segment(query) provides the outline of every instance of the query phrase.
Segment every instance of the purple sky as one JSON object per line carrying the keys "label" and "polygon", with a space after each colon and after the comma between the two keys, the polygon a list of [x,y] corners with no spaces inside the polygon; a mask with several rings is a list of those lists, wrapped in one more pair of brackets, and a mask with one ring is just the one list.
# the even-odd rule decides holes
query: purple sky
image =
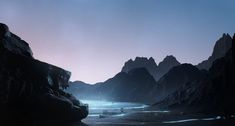
{"label": "purple sky", "polygon": [[72,76],[71,80],[81,80],[90,83],[94,83],[104,81],[113,76],[120,71],[125,61],[136,56],[153,57],[158,64],[166,55],[174,55],[180,62],[196,64],[207,58],[212,52],[215,41],[225,33],[233,34],[235,27],[235,15],[234,0],[176,0],[147,0],[36,0],[0,0],[0,22],[7,24],[12,32],[16,34],[29,43],[34,53],[34,57],[38,59],[64,68],[72,72]]}

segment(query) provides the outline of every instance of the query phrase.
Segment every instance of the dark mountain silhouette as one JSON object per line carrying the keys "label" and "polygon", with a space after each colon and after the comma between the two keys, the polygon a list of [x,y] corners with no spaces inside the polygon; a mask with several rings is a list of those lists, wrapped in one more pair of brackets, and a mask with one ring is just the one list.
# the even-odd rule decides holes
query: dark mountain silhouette
{"label": "dark mountain silhouette", "polygon": [[[81,99],[97,99],[99,98],[96,93],[95,87],[98,87],[96,86],[100,84],[97,84],[93,85],[85,83],[81,81],[73,81],[75,82],[70,82],[69,86],[66,90],[66,92],[72,93],[74,95],[78,98]],[[94,97],[95,96],[97,97]]]}
{"label": "dark mountain silhouette", "polygon": [[[107,81],[93,85],[89,85],[79,82],[74,82],[70,84],[75,86],[73,87],[69,87],[67,91],[74,93],[80,98],[93,99],[103,99],[113,101],[118,101],[147,102],[150,100],[143,96],[147,95],[146,94],[146,92],[150,91],[156,84],[155,80],[149,72],[144,68],[135,68],[126,73],[127,72],[121,72],[116,75],[112,78],[107,80]],[[74,92],[74,89],[69,89],[76,87],[78,89],[80,88],[81,91],[78,91]]]}
{"label": "dark mountain silhouette", "polygon": [[154,77],[157,82],[159,79],[160,78],[171,69],[171,68],[180,64],[176,59],[174,56],[170,55],[171,56],[166,56],[163,60],[163,61],[159,63],[159,66],[157,66],[157,65],[152,57],[148,59],[149,58],[141,57],[136,57],[136,59],[134,61],[131,59],[127,61],[124,65],[122,69],[122,72],[128,72],[133,69],[136,68],[146,68],[150,74]]}
{"label": "dark mountain silhouette", "polygon": [[155,75],[156,74],[157,64],[156,64],[154,59],[151,56],[149,59],[145,57],[136,57],[134,61],[131,59],[126,62],[125,63],[121,71],[124,72],[128,73],[131,70],[137,68],[146,68],[151,75]]}
{"label": "dark mountain silhouette", "polygon": [[235,49],[234,45],[235,41],[235,36],[234,34],[232,42],[232,46],[225,56],[221,58],[214,61],[211,68],[209,70],[207,74],[208,76],[207,78],[203,78],[196,81],[192,81],[187,83],[180,87],[180,89],[170,95],[162,101],[155,104],[156,105],[160,107],[174,108],[174,109],[178,108],[190,110],[190,111],[213,113],[225,115],[230,115],[235,113],[235,96],[234,98],[235,92],[234,94],[235,88],[235,73],[235,68],[234,70],[235,64],[235,57],[234,53]]}
{"label": "dark mountain silhouette", "polygon": [[152,89],[152,87],[156,85],[156,81],[154,79],[145,68],[137,68],[129,71],[128,73],[122,72],[118,74],[113,78],[110,79],[105,82],[101,88],[101,92],[103,90],[107,91],[108,96],[112,96],[107,98],[108,99],[109,99],[117,101],[126,101],[141,102],[145,102],[149,100],[144,97],[143,97],[146,93],[147,92]]}
{"label": "dark mountain silhouette", "polygon": [[209,69],[212,65],[213,62],[217,59],[225,56],[226,52],[232,47],[232,39],[230,35],[229,34],[225,34],[225,32],[222,37],[218,40],[216,41],[213,51],[212,55],[207,59],[208,60],[203,61],[196,66],[200,69],[204,69],[209,70]]}
{"label": "dark mountain silhouette", "polygon": [[33,58],[32,52],[28,44],[23,40],[19,37],[9,31],[8,27],[4,24],[0,23],[0,90],[0,113],[1,117],[0,120],[1,124],[6,125],[16,125],[13,123],[17,123],[17,125],[27,125],[24,123],[34,123],[40,120],[51,120],[55,119],[59,120],[61,119],[69,121],[79,121],[83,118],[85,118],[88,114],[87,106],[81,104],[76,98],[62,90],[68,86],[68,81],[70,77],[70,72],[56,66],[39,61]]}
{"label": "dark mountain silhouette", "polygon": [[206,76],[205,71],[201,71],[197,68],[194,66],[190,64],[184,64],[171,68],[173,69],[170,69],[168,73],[167,73],[158,81],[156,85],[150,93],[150,96],[155,97],[155,101],[158,101],[165,98],[165,97],[179,89],[182,85],[184,85],[189,82],[198,80],[205,77]]}
{"label": "dark mountain silhouette", "polygon": [[180,61],[179,63],[176,58],[174,56],[170,55],[168,56],[167,56],[162,60],[164,61],[160,62],[157,68],[157,73],[156,71],[155,79],[158,80],[172,68],[176,66],[180,65]]}

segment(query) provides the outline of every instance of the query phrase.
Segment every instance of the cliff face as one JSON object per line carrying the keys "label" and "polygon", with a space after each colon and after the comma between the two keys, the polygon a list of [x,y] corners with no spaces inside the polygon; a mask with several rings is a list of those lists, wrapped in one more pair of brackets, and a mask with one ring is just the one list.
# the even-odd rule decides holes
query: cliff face
{"label": "cliff face", "polygon": [[[18,120],[22,121],[21,119],[30,120],[27,122],[33,121],[39,119],[56,119],[61,118],[70,120],[79,120],[87,116],[88,111],[85,106],[80,108],[83,108],[76,111],[76,106],[80,106],[80,102],[71,95],[64,93],[62,89],[67,87],[70,76],[70,72],[58,67],[39,61],[33,58],[33,54],[28,44],[17,36],[10,32],[8,28],[5,24],[0,24],[0,87],[0,111],[1,117],[4,117],[2,121],[9,120]],[[10,123],[11,121],[6,121],[6,123]]]}
{"label": "cliff face", "polygon": [[200,69],[204,69],[209,70],[209,69],[212,65],[215,60],[225,56],[225,55],[232,46],[232,39],[230,35],[228,34],[223,34],[223,35],[220,39],[216,41],[212,54],[207,60],[203,61],[196,66]]}

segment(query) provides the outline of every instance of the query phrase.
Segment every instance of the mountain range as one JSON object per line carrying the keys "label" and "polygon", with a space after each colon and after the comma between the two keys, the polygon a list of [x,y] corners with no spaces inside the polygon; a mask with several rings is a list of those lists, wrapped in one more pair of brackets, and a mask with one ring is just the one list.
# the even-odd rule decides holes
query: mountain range
{"label": "mountain range", "polygon": [[151,56],[149,59],[145,57],[136,57],[135,60],[133,60],[131,59],[126,62],[122,68],[121,72],[127,72],[135,68],[144,68],[148,70],[148,71],[155,79],[157,81],[166,73],[173,67],[179,65],[180,65],[180,61],[179,63],[176,58],[172,55],[168,55],[170,56],[167,56],[157,65],[154,59]]}
{"label": "mountain range", "polygon": [[[194,110],[210,110],[209,103],[207,100],[212,102],[213,109],[218,107],[218,112],[224,111],[224,107],[235,105],[228,100],[232,100],[234,88],[232,79],[234,68],[234,60],[232,60],[232,49],[234,41],[228,34],[223,34],[223,36],[216,41],[212,55],[206,60],[197,65],[187,64],[180,64],[174,56],[168,56],[161,62],[157,65],[152,57],[148,59],[144,57],[136,57],[135,60],[129,59],[124,65],[120,73],[109,79],[107,81],[91,85],[78,81],[70,83],[71,87],[69,87],[67,91],[75,94],[78,98],[85,99],[102,99],[114,101],[128,101],[150,103],[154,103],[154,106],[165,108],[188,106]],[[221,105],[225,103],[228,105]]]}

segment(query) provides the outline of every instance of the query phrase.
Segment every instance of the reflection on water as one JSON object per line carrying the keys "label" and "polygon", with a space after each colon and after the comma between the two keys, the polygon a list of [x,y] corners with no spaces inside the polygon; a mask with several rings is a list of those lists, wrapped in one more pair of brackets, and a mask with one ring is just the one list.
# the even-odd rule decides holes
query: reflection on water
{"label": "reflection on water", "polygon": [[[89,113],[88,117],[97,117],[101,118],[112,117],[122,117],[126,115],[132,111],[135,110],[142,111],[144,110],[143,109],[147,107],[147,105],[137,103],[121,102],[112,102],[106,101],[88,100],[80,100],[84,103],[87,103],[89,106]],[[144,112],[148,112],[146,111],[144,111]]]}
{"label": "reflection on water", "polygon": [[90,104],[89,105],[89,109],[92,110],[102,109],[109,110],[113,110],[117,109],[119,110],[120,108],[127,109],[139,109],[147,107],[147,105],[135,103],[123,102],[113,102],[105,101],[89,100],[80,100],[84,103]]}
{"label": "reflection on water", "polygon": [[182,123],[186,122],[199,121],[209,121],[222,119],[222,117],[221,116],[217,116],[217,117],[208,118],[196,119],[187,119],[181,120],[169,121],[165,121],[162,123],[170,123],[168,124],[173,123]]}
{"label": "reflection on water", "polygon": [[143,113],[169,113],[171,111],[164,110],[162,111],[140,111]]}

